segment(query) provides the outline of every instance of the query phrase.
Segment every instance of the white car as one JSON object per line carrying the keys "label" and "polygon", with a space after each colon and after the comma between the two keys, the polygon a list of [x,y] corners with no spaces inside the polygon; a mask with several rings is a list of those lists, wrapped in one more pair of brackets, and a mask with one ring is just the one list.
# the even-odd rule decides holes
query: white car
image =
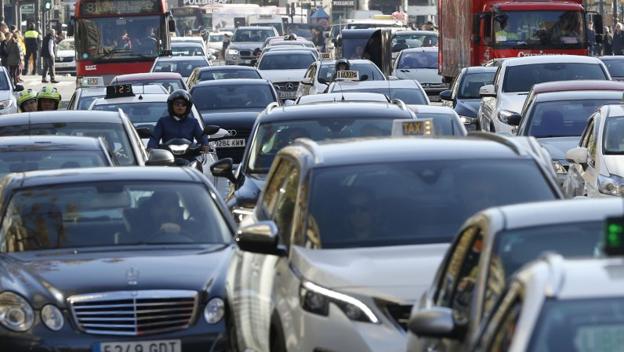
{"label": "white car", "polygon": [[223,42],[226,34],[228,34],[231,38],[232,34],[231,32],[210,32],[207,37],[206,43],[207,47],[214,50],[218,52],[222,51],[223,46]]}
{"label": "white car", "polygon": [[308,50],[291,50],[287,51],[272,51],[262,55],[257,66],[258,70],[263,78],[272,82],[278,94],[279,99],[286,100],[294,100],[297,96],[297,92],[300,81],[303,80],[306,71],[310,65],[316,61],[315,55]]}
{"label": "white car", "polygon": [[328,89],[328,93],[349,92],[357,92],[378,93],[386,95],[390,100],[398,99],[409,105],[429,105],[430,103],[426,93],[417,81],[407,80],[367,81],[338,81],[331,84]]}
{"label": "white car", "polygon": [[440,101],[439,93],[449,88],[448,84],[443,82],[443,78],[438,71],[438,47],[422,47],[402,50],[395,61],[392,76],[402,80],[417,80],[427,93],[432,101]]}
{"label": "white car", "polygon": [[202,37],[198,36],[192,36],[188,37],[172,37],[171,40],[172,43],[176,43],[180,42],[185,43],[194,43],[201,44],[204,50],[202,51],[207,52],[208,52],[206,44]]}
{"label": "white car", "polygon": [[594,198],[611,196],[624,197],[624,107],[620,105],[607,105],[602,107],[588,119],[587,125],[582,135],[578,146],[567,151],[566,158],[570,163],[563,185],[564,194],[568,197],[585,196]]}
{"label": "white car", "polygon": [[[325,93],[333,80],[335,75],[335,70],[336,60],[318,60],[312,63],[305,73],[305,75],[298,88],[297,93],[297,97],[308,95],[319,94]],[[386,81],[386,78],[379,68],[372,62],[368,60],[358,59],[348,61],[352,70],[358,71],[361,80],[365,75],[367,80]]]}
{"label": "white car", "polygon": [[481,99],[478,117],[479,125],[483,131],[512,133],[513,129],[508,120],[512,113],[520,113],[530,90],[533,85],[544,82],[578,80],[610,80],[611,78],[605,65],[597,58],[584,56],[564,55],[547,55],[539,56],[505,59],[501,64],[494,78],[494,84],[481,87],[480,92]]}
{"label": "white car", "polygon": [[24,87],[21,85],[16,85],[16,87],[13,87],[8,72],[4,66],[0,66],[0,115],[10,114],[19,112],[18,111],[17,101],[14,93],[24,90]]}
{"label": "white car", "polygon": [[57,55],[55,59],[55,68],[56,72],[61,72],[76,73],[75,49],[73,37],[68,39],[65,39],[60,42],[57,47]]}

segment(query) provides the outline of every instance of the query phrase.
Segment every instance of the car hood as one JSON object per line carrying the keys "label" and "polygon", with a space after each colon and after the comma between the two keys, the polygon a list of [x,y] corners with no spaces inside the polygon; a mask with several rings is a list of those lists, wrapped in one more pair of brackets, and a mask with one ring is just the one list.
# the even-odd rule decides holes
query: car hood
{"label": "car hood", "polygon": [[75,56],[75,51],[73,50],[58,50],[58,53],[57,53],[59,57],[71,57]]}
{"label": "car hood", "polygon": [[563,137],[543,138],[539,138],[538,141],[544,149],[545,149],[549,152],[553,160],[565,160],[565,155],[568,150],[573,148],[578,144],[580,137]]}
{"label": "car hood", "polygon": [[499,111],[504,110],[508,110],[520,113],[527,97],[527,93],[501,93],[498,98],[499,100]]}
{"label": "car hood", "polygon": [[[37,309],[49,302],[64,306],[66,297],[78,294],[131,290],[173,289],[203,291],[211,288],[216,282],[224,279],[232,252],[232,245],[221,245],[189,246],[182,248],[175,246],[151,248],[147,247],[129,246],[86,251],[77,253],[72,250],[12,253],[0,257],[0,287],[23,294]],[[130,284],[131,280],[136,280],[137,284]]]}
{"label": "car hood", "polygon": [[420,83],[442,83],[442,76],[439,74],[437,69],[397,69],[395,72],[395,76],[400,79],[407,79],[416,80]]}
{"label": "car hood", "polygon": [[291,70],[259,70],[260,73],[263,79],[266,79],[272,82],[297,82],[302,81],[304,77],[307,69],[295,69]]}
{"label": "car hood", "polygon": [[458,115],[474,118],[478,117],[477,116],[480,105],[480,99],[458,99],[456,104],[455,109]]}
{"label": "car hood", "polygon": [[437,269],[448,247],[448,244],[430,244],[426,245],[416,245],[362,248],[340,249],[330,249],[318,250],[293,247],[293,263],[305,279],[328,288],[352,292],[396,302],[405,302],[414,303],[431,284]]}
{"label": "car hood", "polygon": [[252,51],[256,49],[262,48],[262,47],[264,43],[262,42],[233,42],[229,45],[228,49],[245,50],[252,50]]}
{"label": "car hood", "polygon": [[607,170],[610,175],[616,175],[624,178],[624,155],[602,155],[605,161],[605,165]]}
{"label": "car hood", "polygon": [[261,108],[254,109],[221,110],[210,110],[200,111],[204,122],[207,125],[217,125],[225,129],[234,128],[244,128],[251,129],[258,115],[263,109]]}

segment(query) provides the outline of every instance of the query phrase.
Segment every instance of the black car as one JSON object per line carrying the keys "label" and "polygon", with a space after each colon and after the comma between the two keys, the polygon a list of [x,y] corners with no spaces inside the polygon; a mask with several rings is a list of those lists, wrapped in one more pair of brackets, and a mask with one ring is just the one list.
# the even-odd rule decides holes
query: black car
{"label": "black car", "polygon": [[624,56],[618,55],[613,56],[603,56],[598,58],[603,61],[609,72],[611,76],[614,80],[623,81],[624,79]]}
{"label": "black car", "polygon": [[84,352],[135,351],[184,352],[227,350],[227,339],[224,282],[232,252],[232,237],[235,225],[210,182],[195,170],[184,168],[91,168],[76,170],[39,171],[7,175],[0,189],[3,210],[0,261],[0,311],[9,313],[0,315],[0,351],[61,351]]}
{"label": "black car", "polygon": [[269,107],[259,115],[253,129],[240,166],[234,174],[232,159],[222,159],[212,166],[213,175],[228,178],[231,182],[230,188],[225,198],[228,206],[239,221],[253,210],[261,190],[263,189],[265,178],[278,151],[298,138],[309,138],[315,141],[380,136],[391,136],[393,121],[399,119],[414,119],[415,115],[403,103],[355,102],[337,102],[306,105],[297,105],[282,107]]}
{"label": "black car", "polygon": [[216,125],[229,131],[230,137],[216,142],[217,153],[220,158],[231,157],[236,164],[240,162],[254,123],[259,113],[272,103],[277,104],[278,99],[277,94],[273,86],[269,81],[260,79],[224,79],[220,80],[204,81],[197,84],[190,90],[195,106],[200,112],[206,125]]}
{"label": "black car", "polygon": [[114,166],[109,154],[101,139],[82,137],[56,136],[14,136],[12,137],[0,137],[0,178],[9,173],[42,170],[72,168],[101,167]]}
{"label": "black car", "polygon": [[226,66],[213,66],[196,68],[188,79],[187,84],[189,85],[189,89],[200,82],[210,80],[233,79],[262,79],[261,75],[255,67],[234,65],[230,65]]}
{"label": "black car", "polygon": [[497,67],[482,67],[470,67],[462,69],[449,90],[446,90],[440,93],[440,98],[444,101],[444,105],[452,107],[457,113],[467,129],[472,130],[477,129],[476,122],[481,98],[479,92],[480,88],[485,85],[492,84]]}
{"label": "black car", "polygon": [[78,111],[50,111],[4,115],[0,120],[0,136],[39,135],[54,135],[85,136],[103,139],[115,165],[120,166],[144,166],[148,160],[148,156],[136,131],[126,115],[122,112]]}

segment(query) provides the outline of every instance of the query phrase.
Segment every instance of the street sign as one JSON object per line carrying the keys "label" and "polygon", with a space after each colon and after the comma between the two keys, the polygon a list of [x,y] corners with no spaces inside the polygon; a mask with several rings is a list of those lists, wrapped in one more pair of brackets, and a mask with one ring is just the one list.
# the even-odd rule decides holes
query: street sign
{"label": "street sign", "polygon": [[29,3],[31,4],[24,4],[20,6],[20,10],[22,14],[34,14],[35,12],[35,4],[33,3]]}

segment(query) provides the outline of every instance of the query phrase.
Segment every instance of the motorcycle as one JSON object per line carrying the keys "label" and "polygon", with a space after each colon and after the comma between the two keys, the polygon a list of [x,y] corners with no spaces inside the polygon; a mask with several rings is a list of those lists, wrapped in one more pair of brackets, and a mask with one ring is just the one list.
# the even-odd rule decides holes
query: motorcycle
{"label": "motorcycle", "polygon": [[173,155],[175,159],[175,166],[188,167],[194,168],[203,173],[202,163],[199,159],[202,154],[201,151],[201,146],[184,138],[174,138],[163,144],[159,145],[159,149],[169,150]]}

